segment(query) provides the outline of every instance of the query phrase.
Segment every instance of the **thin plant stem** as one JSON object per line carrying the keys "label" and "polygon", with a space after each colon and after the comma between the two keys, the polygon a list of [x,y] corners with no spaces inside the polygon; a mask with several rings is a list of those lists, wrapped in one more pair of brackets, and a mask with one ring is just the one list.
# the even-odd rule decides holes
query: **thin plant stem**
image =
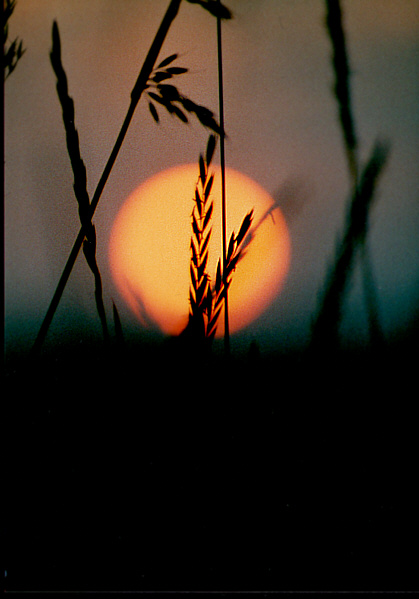
{"label": "thin plant stem", "polygon": [[[131,101],[125,118],[114,146],[96,189],[90,205],[90,220],[92,219],[95,211],[108,178],[115,162],[136,108],[142,93],[153,70],[156,61],[169,29],[177,14],[182,0],[171,0],[168,8],[150,48],[131,94]],[[44,341],[70,275],[85,238],[85,228],[82,226],[75,241],[48,309],[41,326],[32,349],[32,353],[36,354],[40,349]]]}
{"label": "thin plant stem", "polygon": [[364,289],[365,300],[367,307],[367,313],[370,337],[372,347],[377,349],[384,347],[386,341],[385,336],[382,330],[380,322],[378,306],[379,304],[377,296],[377,287],[375,282],[373,270],[371,262],[369,249],[366,239],[360,249],[361,253]]}
{"label": "thin plant stem", "polygon": [[326,0],[326,6],[327,10],[326,19],[326,23],[332,45],[333,57],[333,64],[335,76],[334,92],[338,103],[341,126],[344,139],[349,169],[353,183],[353,190],[355,190],[358,182],[357,139],[353,115],[351,98],[350,77],[351,73],[348,56],[344,29],[342,19],[342,12],[339,0]]}
{"label": "thin plant stem", "polygon": [[56,21],[54,21],[52,33],[53,45],[50,57],[52,66],[57,78],[57,83],[56,87],[62,110],[63,119],[66,135],[67,148],[74,176],[74,191],[78,204],[80,221],[85,233],[85,239],[83,243],[83,248],[86,260],[94,276],[95,282],[95,296],[98,313],[101,321],[105,343],[108,339],[108,334],[105,310],[103,300],[101,277],[96,258],[96,232],[90,218],[90,202],[87,190],[87,175],[85,166],[81,157],[78,132],[75,126],[75,109],[73,100],[69,95],[67,77],[61,59],[61,45],[59,31]]}
{"label": "thin plant stem", "polygon": [[362,171],[358,159],[358,142],[352,108],[350,78],[351,73],[343,24],[343,16],[339,0],[326,0],[326,24],[331,42],[333,55],[332,60],[335,79],[334,91],[337,102],[351,183],[351,193],[349,209],[347,216],[343,238],[337,247],[335,263],[327,280],[319,312],[313,328],[313,344],[317,346],[322,337],[324,345],[337,346],[339,325],[342,317],[343,306],[356,255],[360,255],[361,261],[364,287],[371,339],[376,342],[383,338],[380,330],[377,305],[377,300],[366,241],[368,226],[368,218],[373,199],[375,183],[387,160],[388,148],[386,144],[376,143],[369,161]]}
{"label": "thin plant stem", "polygon": [[313,328],[312,347],[322,346],[331,348],[335,346],[338,334],[338,328],[342,315],[343,300],[347,290],[349,280],[348,273],[351,273],[358,249],[364,246],[368,228],[368,219],[379,177],[382,173],[387,160],[389,149],[386,143],[377,142],[374,147],[369,160],[365,166],[361,175],[359,184],[351,201],[347,221],[345,234],[338,248],[335,264],[326,283],[326,289],[318,316]]}
{"label": "thin plant stem", "polygon": [[[224,299],[224,340],[225,352],[228,357],[230,350],[229,317],[227,275],[227,261],[226,220],[226,193],[225,170],[225,152],[224,133],[220,137],[220,155],[221,177],[222,209],[222,247],[223,269]],[[218,76],[219,98],[219,115],[221,132],[225,132],[224,119],[223,82],[222,45],[221,20],[219,14],[217,17],[217,37],[218,59]]]}

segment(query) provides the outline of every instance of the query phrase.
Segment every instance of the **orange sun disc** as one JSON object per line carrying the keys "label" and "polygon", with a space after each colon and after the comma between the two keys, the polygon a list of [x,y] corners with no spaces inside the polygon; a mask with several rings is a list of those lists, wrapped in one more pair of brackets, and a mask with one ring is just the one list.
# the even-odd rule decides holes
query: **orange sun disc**
{"label": "orange sun disc", "polygon": [[[195,189],[199,176],[197,164],[178,166],[161,172],[147,180],[130,195],[121,208],[112,227],[109,246],[109,257],[111,272],[119,292],[143,325],[154,323],[164,334],[177,335],[184,329],[188,321],[189,306],[191,219]],[[233,274],[228,296],[230,332],[234,333],[248,325],[264,311],[280,290],[289,267],[290,257],[290,238],[284,217],[272,198],[263,188],[250,178],[235,170],[226,168],[227,244],[233,230],[237,235],[244,217],[250,210],[254,210],[252,228],[253,238]],[[212,281],[215,281],[217,261],[222,254],[221,214],[221,174],[218,166],[209,170],[216,173],[211,195],[214,205],[207,271]],[[224,318],[221,312],[216,336],[224,335]]]}

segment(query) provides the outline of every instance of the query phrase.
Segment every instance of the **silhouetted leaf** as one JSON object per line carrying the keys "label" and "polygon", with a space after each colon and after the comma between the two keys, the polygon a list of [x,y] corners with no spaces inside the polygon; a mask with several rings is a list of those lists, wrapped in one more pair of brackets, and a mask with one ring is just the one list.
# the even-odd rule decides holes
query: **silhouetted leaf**
{"label": "silhouetted leaf", "polygon": [[233,255],[234,250],[235,238],[234,233],[232,233],[230,239],[227,252],[226,260],[227,264],[228,264],[231,259]]}
{"label": "silhouetted leaf", "polygon": [[208,321],[211,319],[212,313],[213,296],[212,292],[211,287],[209,284],[207,288],[207,293],[204,302],[204,307],[207,315]]}
{"label": "silhouetted leaf", "polygon": [[197,280],[195,275],[195,271],[193,266],[191,263],[190,268],[190,276],[192,285],[195,292],[196,292],[197,288]]}
{"label": "silhouetted leaf", "polygon": [[159,64],[157,68],[159,69],[164,67],[166,66],[175,60],[178,56],[179,55],[175,53],[166,58],[162,61]]}
{"label": "silhouetted leaf", "polygon": [[221,288],[222,281],[221,270],[221,260],[219,259],[217,264],[216,275],[215,290],[217,294],[220,292]]}
{"label": "silhouetted leaf", "polygon": [[212,229],[210,229],[207,235],[206,235],[202,244],[201,250],[201,254],[204,253],[207,248],[212,232]]}
{"label": "silhouetted leaf", "polygon": [[83,245],[83,250],[87,263],[93,274],[98,273],[98,268],[96,260],[96,233],[93,224],[89,233],[89,237],[84,240]]}
{"label": "silhouetted leaf", "polygon": [[114,302],[112,300],[113,309],[113,313],[115,332],[116,339],[118,343],[120,343],[124,341],[122,326],[118,311]]}
{"label": "silhouetted leaf", "polygon": [[59,31],[57,22],[54,20],[52,30],[52,44],[53,42],[52,50],[50,54],[51,61],[55,71],[55,65],[58,63],[61,67],[61,62],[60,58],[61,52],[61,47]]}
{"label": "silhouetted leaf", "polygon": [[213,203],[212,201],[205,215],[203,226],[203,230],[205,230],[211,218],[213,211]]}
{"label": "silhouetted leaf", "polygon": [[227,276],[228,278],[233,271],[234,271],[241,256],[241,252],[238,252],[228,263],[226,268]]}
{"label": "silhouetted leaf", "polygon": [[196,293],[196,301],[198,305],[200,305],[205,294],[208,283],[208,281],[206,277],[199,286]]}
{"label": "silhouetted leaf", "polygon": [[192,215],[192,225],[193,231],[198,242],[198,245],[200,242],[201,234],[194,212]]}
{"label": "silhouetted leaf", "polygon": [[171,75],[177,75],[182,74],[188,72],[188,70],[187,68],[179,67],[171,67],[166,69],[166,72]]}
{"label": "silhouetted leaf", "polygon": [[200,218],[202,218],[202,201],[199,192],[199,191],[196,187],[195,192],[195,202],[197,207],[198,213]]}
{"label": "silhouetted leaf", "polygon": [[213,315],[208,324],[207,329],[207,336],[211,337],[211,336],[215,334],[217,326],[218,319],[220,315],[222,309],[222,305],[220,305],[216,310]]}
{"label": "silhouetted leaf", "polygon": [[195,107],[194,111],[195,111],[199,119],[202,117],[203,118],[209,118],[214,116],[214,113],[209,109],[203,106],[199,105],[196,104]]}
{"label": "silhouetted leaf", "polygon": [[214,175],[212,174],[209,179],[206,185],[204,193],[205,197],[205,201],[207,201],[209,196],[211,192],[212,187],[214,180]]}
{"label": "silhouetted leaf", "polygon": [[153,103],[149,102],[149,109],[156,123],[159,123],[159,118],[158,113]]}
{"label": "silhouetted leaf", "polygon": [[176,106],[172,106],[172,111],[182,122],[187,123],[188,123],[188,119],[186,115]]}
{"label": "silhouetted leaf", "polygon": [[199,164],[200,176],[202,183],[203,187],[205,185],[206,177],[206,170],[203,156],[200,153],[199,160]]}
{"label": "silhouetted leaf", "polygon": [[238,234],[236,238],[237,248],[243,240],[247,233],[251,225],[253,217],[253,210],[247,214],[244,219],[241,226]]}
{"label": "silhouetted leaf", "polygon": [[226,285],[223,285],[221,293],[218,295],[215,304],[215,308],[217,308],[223,301],[225,297],[226,291],[228,291],[229,287],[231,283],[231,280],[227,280]]}
{"label": "silhouetted leaf", "polygon": [[180,96],[178,91],[176,87],[172,85],[166,84],[162,84],[157,86],[157,87],[161,94],[164,99],[171,101],[180,101]]}
{"label": "silhouetted leaf", "polygon": [[220,126],[212,115],[207,114],[209,113],[199,111],[195,111],[198,118],[202,125],[212,130],[219,135],[223,135],[223,132]]}
{"label": "silhouetted leaf", "polygon": [[208,259],[208,252],[204,252],[206,253],[203,256],[203,258],[201,254],[201,263],[198,268],[198,279],[201,279],[204,274]]}
{"label": "silhouetted leaf", "polygon": [[206,154],[206,162],[208,168],[212,160],[216,145],[216,136],[212,134],[209,137],[207,145]]}
{"label": "silhouetted leaf", "polygon": [[7,22],[13,13],[13,12],[15,8],[16,0],[12,0],[8,2],[3,2],[3,9],[4,29],[7,34]]}
{"label": "silhouetted leaf", "polygon": [[211,333],[207,333],[207,338],[209,343],[213,343],[212,342],[215,336],[217,328],[217,326],[215,326]]}
{"label": "silhouetted leaf", "polygon": [[196,268],[198,263],[197,252],[192,238],[191,240],[191,246],[192,258],[191,256],[192,261]]}
{"label": "silhouetted leaf", "polygon": [[222,132],[220,125],[215,120],[213,112],[207,108],[199,105],[185,97],[181,97],[179,101],[180,101],[185,109],[189,112],[194,112],[202,125],[212,130],[220,136]]}
{"label": "silhouetted leaf", "polygon": [[195,314],[197,310],[197,306],[196,302],[194,298],[191,290],[189,290],[189,300],[191,308],[192,314]]}
{"label": "silhouetted leaf", "polygon": [[172,105],[171,101],[166,98],[160,96],[153,92],[148,92],[148,95],[157,102],[166,108],[166,110],[171,114],[175,111],[175,107],[176,106]]}
{"label": "silhouetted leaf", "polygon": [[189,99],[180,95],[177,101],[181,102],[184,108],[187,112],[191,112],[195,113],[201,124],[208,128],[212,130],[219,135],[223,134],[220,126],[215,120],[213,112],[207,108],[199,105]]}
{"label": "silhouetted leaf", "polygon": [[153,81],[156,83],[160,83],[160,82],[171,78],[172,76],[170,73],[166,72],[160,72],[162,71],[158,72],[152,77],[152,81]]}
{"label": "silhouetted leaf", "polygon": [[5,52],[4,57],[5,63],[10,65],[12,64],[14,55],[15,55],[17,40],[14,40],[10,45],[8,50]]}
{"label": "silhouetted leaf", "polygon": [[167,108],[168,102],[163,98],[157,94],[153,92],[148,92],[148,95],[153,99],[162,105]]}
{"label": "silhouetted leaf", "polygon": [[23,41],[20,41],[19,45],[17,49],[16,55],[17,59],[20,59],[22,57],[26,50],[24,49],[23,48]]}
{"label": "silhouetted leaf", "polygon": [[196,103],[189,99],[182,96],[180,100],[184,108],[189,112],[193,112],[195,113],[197,108],[199,108],[199,104],[198,106]]}

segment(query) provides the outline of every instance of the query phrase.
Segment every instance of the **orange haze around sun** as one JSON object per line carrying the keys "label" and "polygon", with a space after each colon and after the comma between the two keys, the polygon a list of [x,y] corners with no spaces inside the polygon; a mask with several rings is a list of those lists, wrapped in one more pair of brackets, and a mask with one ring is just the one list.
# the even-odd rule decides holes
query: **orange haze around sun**
{"label": "orange haze around sun", "polygon": [[[143,325],[156,325],[166,335],[178,335],[188,323],[189,305],[191,218],[195,188],[199,176],[197,164],[178,166],[161,172],[144,182],[127,199],[117,215],[112,228],[109,246],[109,258],[112,277],[122,297]],[[234,333],[247,326],[265,310],[279,292],[288,271],[290,259],[290,239],[284,217],[269,194],[252,179],[231,168],[226,168],[227,227],[227,244],[233,230],[237,234],[244,217],[252,208],[254,212],[252,228],[254,235],[234,273],[229,291],[229,315],[230,331]],[[210,198],[214,201],[214,207],[207,273],[214,282],[217,262],[222,253],[221,216],[221,175],[219,166],[209,170],[216,174]],[[221,312],[216,336],[221,336],[224,331],[224,318]]]}

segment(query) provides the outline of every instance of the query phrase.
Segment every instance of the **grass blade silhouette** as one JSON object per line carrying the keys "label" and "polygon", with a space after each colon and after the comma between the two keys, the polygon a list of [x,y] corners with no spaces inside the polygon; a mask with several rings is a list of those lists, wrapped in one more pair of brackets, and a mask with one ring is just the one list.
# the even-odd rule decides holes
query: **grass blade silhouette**
{"label": "grass blade silhouette", "polygon": [[8,78],[15,69],[19,61],[22,57],[26,50],[23,47],[23,42],[16,37],[7,48],[8,36],[8,22],[16,6],[16,0],[5,0],[3,3],[3,59],[4,81]]}
{"label": "grass blade silhouette", "polygon": [[[326,8],[326,24],[332,47],[332,60],[335,80],[334,91],[339,110],[340,123],[345,147],[352,188],[351,201],[345,233],[341,245],[337,247],[336,261],[326,284],[326,289],[314,328],[315,345],[323,333],[329,341],[337,342],[337,332],[341,316],[344,294],[352,269],[354,252],[359,246],[370,333],[371,337],[375,342],[383,338],[378,320],[377,302],[372,270],[366,245],[367,219],[372,196],[365,207],[364,222],[359,217],[358,210],[361,200],[358,188],[359,167],[357,153],[358,144],[352,108],[350,84],[350,68],[341,7],[339,0],[325,0]],[[378,163],[380,150],[384,164],[387,152],[382,145],[376,144],[370,161]],[[361,222],[363,222],[364,231],[362,236],[355,236],[354,232]],[[332,326],[332,318],[336,318],[335,326]],[[326,318],[327,309],[331,311]],[[351,224],[351,217],[356,220]],[[323,324],[326,328],[322,333]],[[343,269],[346,263],[347,270]]]}
{"label": "grass blade silhouette", "polygon": [[[96,189],[90,205],[90,221],[93,216],[108,178],[112,169],[124,139],[140,97],[145,88],[169,29],[178,12],[181,0],[171,0],[169,5],[147,55],[131,94],[131,99],[127,113],[118,136]],[[81,228],[72,249],[38,334],[32,349],[32,353],[37,353],[42,345],[49,328],[67,282],[84,240],[84,229]]]}
{"label": "grass blade silhouette", "polygon": [[338,328],[341,320],[343,303],[357,251],[364,244],[368,229],[368,218],[378,180],[382,172],[387,160],[389,149],[387,145],[381,142],[377,142],[373,149],[371,156],[361,175],[359,184],[353,196],[347,218],[346,229],[342,240],[338,247],[335,264],[326,283],[326,287],[320,310],[313,328],[312,347],[334,350],[338,335]]}
{"label": "grass blade silhouette", "polygon": [[335,80],[334,91],[338,103],[340,120],[344,139],[349,168],[352,178],[354,189],[356,185],[358,173],[357,156],[357,140],[353,115],[350,88],[350,69],[345,36],[342,20],[342,12],[339,0],[326,0],[326,6],[327,10],[326,19],[326,23],[332,46],[333,55],[332,59],[334,70]]}
{"label": "grass blade silhouette", "polygon": [[87,190],[87,176],[85,166],[80,154],[79,137],[75,125],[75,116],[74,103],[68,92],[67,78],[61,60],[61,46],[58,25],[54,22],[52,31],[53,45],[50,57],[53,68],[57,78],[57,92],[61,104],[66,136],[67,148],[70,159],[74,177],[73,187],[78,204],[80,221],[84,236],[83,249],[87,262],[94,276],[95,284],[95,300],[103,331],[104,340],[108,342],[108,330],[103,299],[101,275],[96,260],[96,233],[95,228],[90,219],[90,202]]}
{"label": "grass blade silhouette", "polygon": [[122,326],[119,314],[116,306],[114,302],[112,302],[113,308],[113,315],[115,331],[115,336],[117,344],[120,346],[124,343],[124,338]]}

